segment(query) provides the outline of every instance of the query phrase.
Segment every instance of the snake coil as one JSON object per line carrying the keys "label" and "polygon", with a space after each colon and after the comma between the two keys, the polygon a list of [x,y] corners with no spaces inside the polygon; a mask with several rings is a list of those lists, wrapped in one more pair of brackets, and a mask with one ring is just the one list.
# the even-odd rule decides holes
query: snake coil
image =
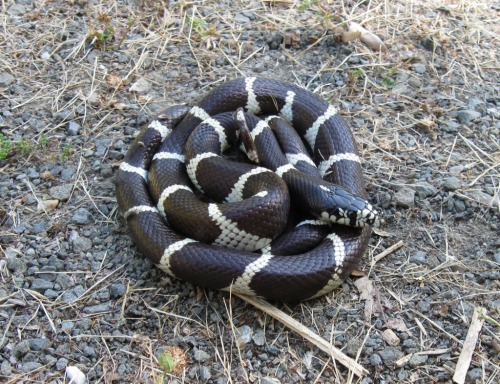
{"label": "snake coil", "polygon": [[[377,213],[367,201],[359,156],[352,134],[333,106],[314,94],[296,86],[265,78],[243,78],[227,82],[212,91],[193,106],[175,106],[169,108],[142,130],[131,146],[116,175],[116,190],[118,203],[139,250],[170,275],[189,281],[199,286],[261,296],[271,300],[298,301],[322,295],[336,287],[356,267],[366,248]],[[242,144],[248,160],[237,162],[221,155]]]}

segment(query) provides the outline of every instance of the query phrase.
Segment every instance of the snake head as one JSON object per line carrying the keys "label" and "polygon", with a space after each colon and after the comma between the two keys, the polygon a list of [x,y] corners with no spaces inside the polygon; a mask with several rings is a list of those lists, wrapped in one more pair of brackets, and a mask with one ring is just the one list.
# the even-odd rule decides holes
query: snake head
{"label": "snake head", "polygon": [[321,219],[330,222],[355,227],[362,227],[374,225],[377,225],[378,221],[378,212],[374,209],[372,205],[363,198],[352,194],[352,193],[341,188],[336,188],[332,191],[329,187],[329,194],[330,208],[326,209],[321,212]]}

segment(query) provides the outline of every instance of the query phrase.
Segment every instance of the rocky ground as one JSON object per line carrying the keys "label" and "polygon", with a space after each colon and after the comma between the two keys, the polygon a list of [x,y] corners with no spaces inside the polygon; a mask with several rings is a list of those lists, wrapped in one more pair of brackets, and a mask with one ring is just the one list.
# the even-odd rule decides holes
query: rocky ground
{"label": "rocky ground", "polygon": [[[0,63],[0,371],[2,383],[63,383],[68,367],[77,367],[91,383],[229,383],[410,383],[451,382],[475,308],[484,308],[484,322],[466,378],[467,383],[499,382],[500,256],[500,175],[499,20],[500,2],[479,0],[383,1],[117,1],[42,1],[20,0],[1,2]],[[340,107],[360,146],[370,198],[383,214],[382,222],[361,265],[365,277],[355,276],[326,297],[295,305],[274,304],[357,361],[370,372],[359,378],[297,333],[242,300],[168,278],[137,252],[117,208],[112,177],[135,135],[162,107],[193,101],[219,83],[242,75],[272,77],[304,86]],[[385,41],[387,52],[373,52],[358,39],[341,42],[349,23],[358,22]]]}

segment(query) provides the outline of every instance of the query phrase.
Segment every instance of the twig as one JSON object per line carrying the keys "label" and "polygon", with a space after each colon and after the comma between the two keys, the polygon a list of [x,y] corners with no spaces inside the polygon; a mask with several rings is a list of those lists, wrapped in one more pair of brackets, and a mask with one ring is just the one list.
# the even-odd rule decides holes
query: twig
{"label": "twig", "polygon": [[400,241],[394,244],[379,254],[373,258],[372,263],[372,265],[379,261],[383,258],[390,254],[396,250],[400,248],[404,245],[404,243],[401,239]]}
{"label": "twig", "polygon": [[452,381],[458,384],[463,384],[465,381],[466,375],[469,368],[479,334],[483,325],[486,314],[486,310],[480,307],[479,308],[475,308],[465,341],[457,363],[455,373]]}
{"label": "twig", "polygon": [[322,350],[329,354],[332,358],[336,360],[346,367],[359,377],[364,376],[369,374],[368,370],[346,355],[336,348],[330,343],[312,331],[302,324],[283,312],[262,299],[254,297],[250,297],[234,293],[232,294],[251,304],[279,321],[292,330],[298,333]]}

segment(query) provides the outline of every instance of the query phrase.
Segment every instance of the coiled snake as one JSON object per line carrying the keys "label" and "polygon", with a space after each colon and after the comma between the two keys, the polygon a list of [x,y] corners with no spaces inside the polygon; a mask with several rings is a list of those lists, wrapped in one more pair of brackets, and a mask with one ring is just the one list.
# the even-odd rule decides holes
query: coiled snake
{"label": "coiled snake", "polygon": [[[314,94],[296,86],[265,78],[243,78],[227,82],[212,91],[192,107],[180,106],[171,107],[142,130],[127,153],[116,175],[116,190],[118,203],[139,250],[169,274],[200,286],[260,296],[274,300],[297,301],[319,296],[332,290],[356,267],[366,248],[377,213],[367,201],[358,152],[352,134],[333,106]],[[240,143],[251,161],[235,162],[233,151],[229,158],[220,156]]]}

